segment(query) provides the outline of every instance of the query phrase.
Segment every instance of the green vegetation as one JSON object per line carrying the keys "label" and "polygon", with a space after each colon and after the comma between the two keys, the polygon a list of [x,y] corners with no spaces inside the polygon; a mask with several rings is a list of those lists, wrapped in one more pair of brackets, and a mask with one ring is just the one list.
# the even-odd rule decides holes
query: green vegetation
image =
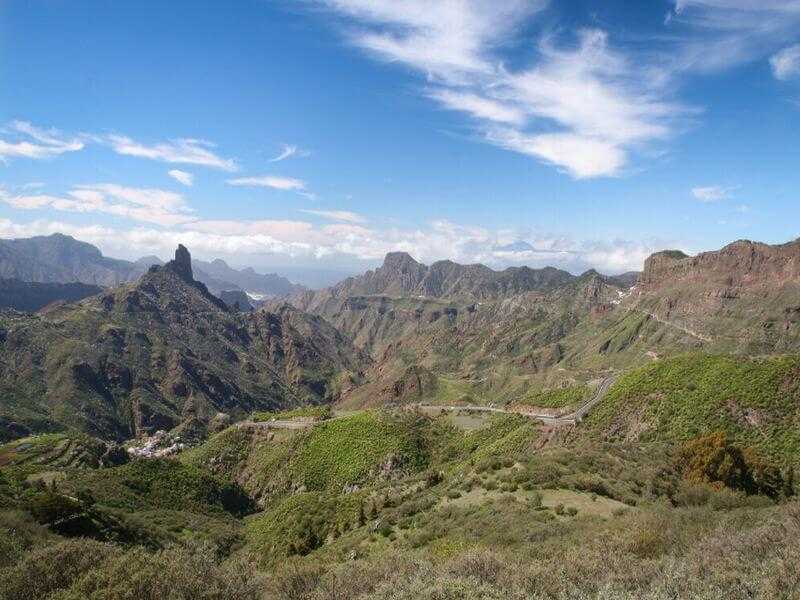
{"label": "green vegetation", "polygon": [[77,494],[86,494],[100,505],[131,511],[153,509],[182,510],[206,514],[228,513],[239,517],[252,511],[251,501],[238,485],[219,479],[198,468],[182,464],[176,461],[163,459],[141,459],[119,467],[89,471],[75,472],[64,484],[65,488]]}
{"label": "green vegetation", "polygon": [[[790,583],[780,561],[796,561],[793,540],[800,532],[800,509],[794,502],[794,472],[763,436],[791,428],[796,410],[797,360],[790,358],[751,360],[687,354],[623,375],[607,397],[578,428],[551,432],[535,421],[516,415],[487,416],[481,428],[456,428],[450,414],[427,416],[413,409],[364,411],[321,421],[307,429],[274,429],[255,425],[231,426],[174,459],[148,459],[108,468],[55,460],[65,436],[37,436],[47,470],[32,470],[16,443],[3,446],[7,462],[0,477],[0,598],[20,598],[26,585],[48,600],[125,597],[126,592],[173,598],[266,598],[270,600],[374,600],[462,598],[466,599],[601,597],[613,599],[691,597],[770,597]],[[573,386],[542,393],[553,407],[589,395],[586,386]],[[271,414],[277,419],[317,416],[319,409]],[[155,564],[178,574],[170,588]],[[60,571],[49,567],[48,559],[64,562]]]}
{"label": "green vegetation", "polygon": [[274,420],[289,420],[299,418],[311,418],[317,420],[323,420],[331,418],[333,414],[331,407],[327,405],[323,406],[316,406],[310,405],[284,411],[271,412],[261,411],[252,414],[251,419],[256,422],[262,422]]}
{"label": "green vegetation", "polygon": [[53,433],[33,436],[16,440],[0,446],[0,467],[16,467],[31,471],[37,471],[46,468],[89,467],[95,467],[99,466],[100,459],[107,448],[106,444],[90,436],[79,434],[68,435],[64,434]]}
{"label": "green vegetation", "polygon": [[588,386],[584,385],[575,385],[566,387],[548,390],[531,392],[521,400],[521,404],[532,406],[548,408],[560,408],[577,406],[587,399],[588,399],[590,391]]}
{"label": "green vegetation", "polygon": [[424,444],[423,431],[425,421],[414,416],[386,416],[373,411],[358,414],[322,423],[309,432],[308,437],[290,464],[290,469],[295,478],[310,490],[340,490],[347,485],[361,482],[366,476],[380,469],[401,469],[411,472],[419,471],[426,466],[428,458]]}
{"label": "green vegetation", "polygon": [[757,359],[697,354],[687,354],[651,364],[622,376],[599,405],[592,410],[585,422],[589,435],[599,435],[614,439],[634,436],[643,441],[679,442],[717,431],[725,432],[738,446],[754,448],[764,457],[784,465],[797,464],[800,460],[800,356]]}
{"label": "green vegetation", "polygon": [[254,547],[265,560],[274,561],[293,555],[305,555],[321,546],[331,537],[335,538],[353,528],[362,527],[365,523],[365,516],[362,504],[364,494],[350,494],[336,497],[317,492],[309,492],[290,496],[262,515],[249,521],[248,526],[248,535]]}
{"label": "green vegetation", "polygon": [[743,491],[749,494],[762,494],[774,498],[782,494],[793,496],[794,492],[789,473],[793,473],[793,468],[788,469],[786,478],[778,468],[762,460],[751,450],[744,450],[729,442],[725,433],[719,432],[700,437],[685,443],[680,452],[678,460],[686,480],[698,483],[708,483],[718,486],[725,486],[731,489]]}

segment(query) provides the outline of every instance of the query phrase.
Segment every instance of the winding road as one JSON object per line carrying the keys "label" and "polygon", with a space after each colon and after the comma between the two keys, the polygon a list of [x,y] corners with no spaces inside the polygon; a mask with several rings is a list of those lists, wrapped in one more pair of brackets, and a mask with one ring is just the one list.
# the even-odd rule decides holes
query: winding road
{"label": "winding road", "polygon": [[484,406],[451,406],[429,405],[419,405],[419,409],[450,411],[459,411],[463,410],[490,413],[519,415],[542,421],[545,425],[573,425],[580,422],[592,408],[600,402],[615,381],[615,377],[610,376],[603,379],[595,390],[591,398],[575,410],[557,415],[535,413],[522,410],[516,410]]}

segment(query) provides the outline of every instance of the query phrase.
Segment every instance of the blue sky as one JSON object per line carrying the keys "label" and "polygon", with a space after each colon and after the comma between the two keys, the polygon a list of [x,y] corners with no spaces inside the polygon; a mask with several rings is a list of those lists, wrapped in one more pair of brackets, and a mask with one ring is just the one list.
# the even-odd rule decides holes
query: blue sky
{"label": "blue sky", "polygon": [[198,256],[271,270],[292,266],[355,270],[377,264],[387,250],[406,250],[425,263],[444,258],[495,266],[551,264],[577,272],[590,267],[611,273],[638,268],[649,252],[671,246],[694,252],[718,247],[740,237],[779,243],[800,236],[797,205],[800,176],[800,7],[798,0],[559,1],[555,0],[272,0],[200,1],[0,0],[0,237],[16,237],[60,231],[91,242],[113,256],[167,255],[181,241]]}

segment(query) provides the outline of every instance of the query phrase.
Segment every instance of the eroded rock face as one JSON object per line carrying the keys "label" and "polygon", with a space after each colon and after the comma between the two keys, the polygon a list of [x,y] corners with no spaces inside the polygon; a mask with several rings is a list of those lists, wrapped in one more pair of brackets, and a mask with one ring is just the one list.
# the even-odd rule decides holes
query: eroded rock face
{"label": "eroded rock face", "polygon": [[678,251],[669,251],[656,253],[647,259],[638,283],[648,289],[684,283],[722,288],[747,287],[766,283],[774,286],[789,280],[800,281],[800,240],[781,245],[770,245],[741,239],[717,251],[701,253],[693,257],[688,256]]}

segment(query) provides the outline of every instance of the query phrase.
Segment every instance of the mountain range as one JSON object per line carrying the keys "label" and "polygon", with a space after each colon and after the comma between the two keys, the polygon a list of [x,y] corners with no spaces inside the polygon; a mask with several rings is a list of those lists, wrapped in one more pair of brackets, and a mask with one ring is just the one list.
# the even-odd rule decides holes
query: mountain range
{"label": "mountain range", "polygon": [[[777,246],[739,240],[718,251],[689,257],[678,251],[658,252],[646,260],[642,274],[607,277],[592,271],[576,276],[551,268],[537,270],[518,268],[497,272],[481,265],[459,265],[446,260],[426,267],[404,253],[389,254],[381,267],[322,291],[300,293],[288,299],[296,308],[325,317],[374,359],[371,387],[352,390],[352,403],[393,401],[405,396],[410,376],[415,396],[429,397],[446,396],[489,398],[510,402],[531,387],[572,385],[602,376],[605,371],[645,364],[661,356],[692,350],[745,354],[769,354],[797,351],[800,346],[800,273],[800,241]],[[420,368],[430,373],[418,379]]]}
{"label": "mountain range", "polygon": [[[556,269],[509,268],[503,271],[445,261],[426,266],[404,253],[390,253],[379,268],[320,291],[297,290],[254,311],[241,291],[226,290],[224,303],[197,277],[195,264],[205,268],[203,278],[242,276],[238,281],[250,288],[262,275],[230,269],[224,262],[192,262],[183,248],[167,265],[152,257],[132,263],[104,258],[95,248],[63,236],[6,242],[2,272],[37,278],[82,278],[109,283],[116,277],[138,278],[112,287],[81,287],[61,300],[83,300],[77,304],[55,303],[43,314],[5,313],[2,318],[3,358],[2,387],[7,397],[0,418],[33,431],[70,427],[120,439],[158,428],[170,428],[195,418],[206,424],[218,411],[239,416],[257,408],[325,402],[353,408],[420,401],[516,403],[535,390],[582,386],[612,373],[692,350],[752,356],[796,352],[800,345],[800,241],[776,246],[739,240],[718,251],[691,257],[677,251],[658,252],[647,259],[634,285],[630,274],[611,278],[590,270],[578,276]],[[6,296],[24,286],[25,295],[38,298],[27,310],[49,302],[52,284],[5,282]],[[43,250],[35,261],[21,258],[33,254],[31,247]]]}
{"label": "mountain range", "polygon": [[[62,234],[19,239],[0,240],[0,277],[25,282],[48,283],[80,283],[105,287],[111,287],[138,279],[150,266],[164,264],[159,258],[154,256],[143,257],[134,262],[104,257],[97,247]],[[299,292],[305,289],[276,274],[258,274],[251,268],[237,270],[230,267],[223,260],[217,259],[211,262],[193,261],[193,266],[197,279],[205,284],[215,294],[232,290],[249,292],[256,301],[264,297],[280,296]]]}
{"label": "mountain range", "polygon": [[68,429],[87,432],[105,439],[125,439],[186,423],[207,423],[218,413],[242,416],[256,409],[266,410],[307,403],[331,402],[341,382],[360,370],[362,357],[346,338],[325,321],[287,306],[247,314],[234,311],[194,279],[189,251],[180,246],[174,260],[162,266],[154,265],[136,281],[111,288],[75,304],[62,304],[40,314],[0,313],[0,421],[7,431],[56,431]]}

